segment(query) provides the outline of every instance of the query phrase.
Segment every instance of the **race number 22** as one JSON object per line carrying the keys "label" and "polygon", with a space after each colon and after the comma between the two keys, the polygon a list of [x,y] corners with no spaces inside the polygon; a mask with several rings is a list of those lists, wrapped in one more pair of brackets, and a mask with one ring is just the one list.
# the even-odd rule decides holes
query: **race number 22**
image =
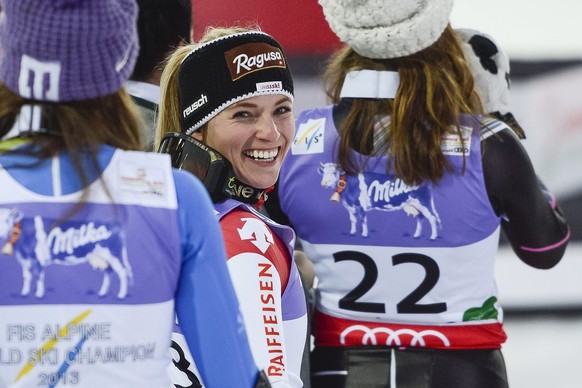
{"label": "race number 22", "polygon": [[[431,291],[438,281],[440,275],[440,271],[438,265],[431,257],[417,253],[403,253],[392,256],[392,262],[393,266],[408,264],[415,264],[421,266],[425,272],[424,278],[416,288],[400,301],[396,304],[397,312],[403,314],[432,314],[441,313],[447,310],[446,302],[437,303],[423,304],[418,303],[421,299]],[[360,264],[364,269],[364,274],[363,278],[358,285],[339,300],[339,307],[347,310],[371,313],[386,313],[386,308],[384,303],[369,302],[363,302],[357,301],[363,296],[372,288],[378,279],[378,269],[376,264],[371,257],[361,252],[353,251],[336,252],[333,256],[335,262],[350,261],[354,261]]]}

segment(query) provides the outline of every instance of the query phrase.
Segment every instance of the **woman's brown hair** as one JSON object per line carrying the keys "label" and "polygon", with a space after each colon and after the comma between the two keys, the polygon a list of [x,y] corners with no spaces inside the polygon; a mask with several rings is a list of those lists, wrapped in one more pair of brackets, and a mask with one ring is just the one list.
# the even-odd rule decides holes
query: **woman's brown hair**
{"label": "woman's brown hair", "polygon": [[[420,52],[401,58],[378,60],[362,57],[349,47],[345,47],[333,56],[324,74],[326,92],[332,103],[338,102],[345,75],[351,71],[365,69],[398,71],[400,78],[400,85],[393,100],[355,99],[340,129],[341,138],[338,151],[339,163],[346,172],[352,174],[364,168],[365,161],[355,159],[350,149],[369,155],[369,139],[373,138],[374,122],[370,118],[390,114],[391,122],[382,142],[376,149],[385,150],[389,157],[387,169],[393,166],[396,175],[410,186],[429,180],[436,183],[451,168],[441,149],[441,136],[449,131],[460,135],[459,116],[464,113],[477,114],[482,112],[481,102],[474,88],[473,77],[463,55],[463,51],[451,27],[447,27],[435,43]],[[349,134],[353,132],[358,128],[357,140]]]}
{"label": "woman's brown hair", "polygon": [[[7,152],[36,155],[41,161],[54,155],[63,150],[67,151],[83,187],[87,188],[90,182],[90,176],[101,176],[97,158],[98,147],[104,144],[127,150],[140,150],[141,146],[139,130],[142,120],[133,101],[127,92],[122,88],[118,92],[105,96],[92,99],[57,103],[29,101],[15,94],[0,82],[0,138],[6,135],[12,127],[22,107],[27,104],[33,104],[42,110],[42,123],[47,132],[30,134],[26,145],[15,150],[2,151]],[[85,189],[81,199],[72,214],[81,208],[89,193]]]}

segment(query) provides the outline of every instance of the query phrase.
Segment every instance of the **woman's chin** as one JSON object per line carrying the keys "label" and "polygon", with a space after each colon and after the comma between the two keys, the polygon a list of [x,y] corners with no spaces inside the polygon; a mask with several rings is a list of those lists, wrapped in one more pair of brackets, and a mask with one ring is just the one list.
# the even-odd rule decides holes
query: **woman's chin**
{"label": "woman's chin", "polygon": [[244,182],[255,188],[260,189],[264,189],[268,188],[272,186],[276,183],[276,179],[272,179],[266,180],[265,179],[261,180],[254,179],[252,180],[244,180]]}

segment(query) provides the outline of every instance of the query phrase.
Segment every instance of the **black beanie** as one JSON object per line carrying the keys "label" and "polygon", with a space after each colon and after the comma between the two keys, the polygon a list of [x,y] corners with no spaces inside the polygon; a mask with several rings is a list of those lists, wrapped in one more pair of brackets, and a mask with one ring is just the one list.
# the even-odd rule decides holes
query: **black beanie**
{"label": "black beanie", "polygon": [[249,31],[221,37],[203,44],[196,48],[184,59],[179,72],[179,95],[183,130],[187,134],[194,132],[227,107],[239,101],[259,95],[280,94],[287,96],[292,100],[294,91],[292,77],[283,51],[279,43],[268,34],[258,31]]}

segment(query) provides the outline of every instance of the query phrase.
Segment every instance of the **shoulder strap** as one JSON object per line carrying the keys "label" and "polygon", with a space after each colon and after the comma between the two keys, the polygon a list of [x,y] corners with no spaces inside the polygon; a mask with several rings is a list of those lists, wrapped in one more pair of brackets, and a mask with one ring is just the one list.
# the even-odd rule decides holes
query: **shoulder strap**
{"label": "shoulder strap", "polygon": [[502,121],[495,119],[496,118],[486,117],[481,122],[481,132],[480,136],[482,141],[495,134],[507,128],[512,134],[515,134],[511,127]]}
{"label": "shoulder strap", "polygon": [[132,95],[131,97],[138,106],[154,111],[157,111],[158,107],[159,106],[155,103],[139,97],[135,96]]}

